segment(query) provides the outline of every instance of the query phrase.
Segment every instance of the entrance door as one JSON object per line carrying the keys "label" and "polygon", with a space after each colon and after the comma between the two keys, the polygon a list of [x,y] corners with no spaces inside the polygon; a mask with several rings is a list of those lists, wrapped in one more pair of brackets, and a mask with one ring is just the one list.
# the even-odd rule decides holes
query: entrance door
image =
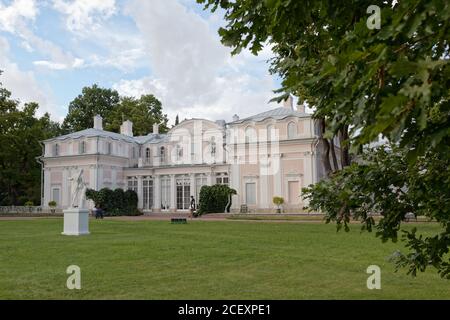
{"label": "entrance door", "polygon": [[256,203],[256,183],[246,183],[245,187],[246,195],[246,204],[249,205],[255,205]]}
{"label": "entrance door", "polygon": [[289,197],[288,202],[289,200],[289,204],[293,204],[294,205],[299,204],[300,195],[299,182],[300,181],[289,181],[288,183]]}

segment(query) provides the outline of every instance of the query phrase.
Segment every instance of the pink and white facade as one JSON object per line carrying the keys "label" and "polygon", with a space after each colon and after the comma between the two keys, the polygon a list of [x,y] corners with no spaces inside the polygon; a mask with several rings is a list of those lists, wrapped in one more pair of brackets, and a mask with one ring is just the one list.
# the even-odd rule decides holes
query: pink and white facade
{"label": "pink and white facade", "polygon": [[[124,121],[120,134],[103,130],[101,116],[94,117],[94,128],[88,129],[43,141],[44,153],[40,159],[43,164],[42,205],[46,206],[50,200],[55,200],[60,208],[68,208],[71,193],[69,179],[75,171],[83,168],[85,181],[88,187],[98,190],[105,187],[112,189],[119,188],[135,190],[138,194],[140,209],[149,214],[158,212],[188,212],[191,195],[198,203],[200,188],[204,185],[227,184],[238,192],[233,199],[232,211],[237,212],[244,203],[253,212],[275,212],[272,197],[279,196],[285,198],[284,211],[289,212],[298,212],[302,210],[301,188],[318,181],[323,175],[320,159],[316,126],[310,114],[304,113],[304,106],[298,106],[296,111],[289,99],[283,106],[242,120],[235,115],[232,122],[193,119],[185,120],[165,134],[159,134],[157,124],[147,136],[133,136],[131,121]],[[87,206],[93,206],[88,200]]]}

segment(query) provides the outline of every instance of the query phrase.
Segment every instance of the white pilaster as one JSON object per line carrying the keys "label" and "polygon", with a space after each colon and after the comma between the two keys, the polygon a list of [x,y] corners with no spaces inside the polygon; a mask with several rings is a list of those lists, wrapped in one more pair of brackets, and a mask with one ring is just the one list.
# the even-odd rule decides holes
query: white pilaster
{"label": "white pilaster", "polygon": [[175,175],[173,174],[170,175],[171,181],[171,195],[170,202],[171,200],[170,209],[172,210],[176,210],[176,184]]}
{"label": "white pilaster", "polygon": [[283,196],[282,189],[282,167],[280,154],[277,154],[272,157],[274,157],[273,161],[278,161],[278,168],[276,168],[274,175],[274,196]]}
{"label": "white pilaster", "polygon": [[51,187],[50,174],[50,170],[49,168],[45,168],[44,171],[44,201],[43,206],[48,207],[48,203],[51,199]]}
{"label": "white pilaster", "polygon": [[161,208],[161,179],[160,175],[154,175],[154,184],[153,188],[154,198],[154,203],[153,208],[157,211],[159,211]]}
{"label": "white pilaster", "polygon": [[142,209],[143,207],[143,196],[142,198],[143,192],[143,178],[142,176],[138,176],[138,208]]}

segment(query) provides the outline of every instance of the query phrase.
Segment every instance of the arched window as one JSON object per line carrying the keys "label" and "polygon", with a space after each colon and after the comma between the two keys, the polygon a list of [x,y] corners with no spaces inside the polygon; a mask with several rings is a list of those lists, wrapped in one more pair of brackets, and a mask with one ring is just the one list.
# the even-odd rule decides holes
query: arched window
{"label": "arched window", "polygon": [[296,138],[297,134],[297,127],[295,123],[296,122],[290,122],[288,125],[287,130],[288,128],[288,139],[291,139]]}
{"label": "arched window", "polygon": [[148,146],[145,150],[145,159],[148,163],[150,160],[151,156],[151,152],[149,147]]}
{"label": "arched window", "polygon": [[256,141],[256,134],[255,129],[249,126],[245,130],[245,143],[251,143]]}
{"label": "arched window", "polygon": [[112,152],[112,146],[111,142],[107,142],[106,145],[106,154],[110,155]]}
{"label": "arched window", "polygon": [[275,137],[274,138],[275,133],[274,130],[274,126],[270,124],[270,125],[267,126],[267,141],[273,141]]}

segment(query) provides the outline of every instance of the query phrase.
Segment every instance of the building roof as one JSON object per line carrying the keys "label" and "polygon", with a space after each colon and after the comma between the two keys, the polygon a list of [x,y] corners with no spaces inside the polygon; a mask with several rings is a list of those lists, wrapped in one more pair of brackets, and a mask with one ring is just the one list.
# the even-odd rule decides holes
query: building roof
{"label": "building roof", "polygon": [[245,118],[230,122],[229,124],[238,124],[242,123],[246,121],[251,121],[258,122],[263,121],[270,118],[273,119],[277,120],[281,120],[285,118],[293,116],[294,117],[310,117],[311,115],[306,113],[300,112],[296,110],[289,108],[284,107],[281,107],[274,109],[264,112]]}
{"label": "building roof", "polygon": [[162,141],[166,139],[166,134],[149,134],[145,136],[139,136],[133,137],[113,132],[91,128],[87,129],[64,135],[44,140],[46,142],[55,140],[59,140],[74,139],[82,137],[101,137],[114,139],[118,140],[122,140],[128,142],[133,142],[141,144],[149,142],[152,143],[157,143]]}

